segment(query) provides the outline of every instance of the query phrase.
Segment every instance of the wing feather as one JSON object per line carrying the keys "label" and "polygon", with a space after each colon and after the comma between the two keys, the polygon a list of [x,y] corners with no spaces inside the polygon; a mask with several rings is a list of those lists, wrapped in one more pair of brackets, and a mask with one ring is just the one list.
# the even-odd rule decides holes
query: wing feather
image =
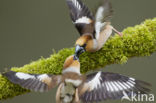
{"label": "wing feather", "polygon": [[7,77],[12,83],[17,84],[18,84],[24,88],[29,89],[33,91],[41,91],[39,92],[47,91],[52,88],[58,85],[61,81],[61,76],[50,75],[46,74],[30,74],[19,72],[10,71],[3,74],[3,75]]}
{"label": "wing feather", "polygon": [[94,28],[94,18],[92,14],[86,5],[83,4],[81,0],[66,0],[68,6],[70,11],[70,14],[72,21],[80,34],[81,35],[86,34],[84,33],[88,33],[93,34],[95,29]]}
{"label": "wing feather", "polygon": [[[98,102],[103,100],[114,99],[121,99],[124,95],[125,92],[128,96],[129,95],[133,92],[133,93],[138,94],[139,92],[145,94],[150,92],[150,90],[148,86],[150,86],[151,85],[143,81],[137,80],[133,78],[124,76],[116,73],[104,72],[100,72],[102,71],[98,72],[87,75],[87,78],[84,84],[86,86],[82,86],[82,87],[80,90],[80,94],[81,94],[81,89],[86,91],[82,93],[81,97],[82,101],[87,102],[93,102],[98,101]],[[87,88],[87,89],[84,88],[88,87]]]}
{"label": "wing feather", "polygon": [[108,23],[109,25],[108,21],[109,22],[111,17],[112,17],[113,12],[111,2],[110,4],[109,0],[103,0],[103,1],[99,7],[98,8],[95,15],[95,24],[96,38],[98,39],[101,32]]}

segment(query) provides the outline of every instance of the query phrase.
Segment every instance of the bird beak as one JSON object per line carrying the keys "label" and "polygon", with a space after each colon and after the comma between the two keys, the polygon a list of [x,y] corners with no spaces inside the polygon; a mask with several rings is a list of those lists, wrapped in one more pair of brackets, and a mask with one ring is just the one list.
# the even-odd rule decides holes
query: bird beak
{"label": "bird beak", "polygon": [[81,46],[77,45],[76,44],[75,53],[75,57],[79,58],[80,54],[83,54],[81,53],[85,52],[85,48]]}
{"label": "bird beak", "polygon": [[74,55],[74,60],[78,60],[79,62],[79,58],[75,53]]}

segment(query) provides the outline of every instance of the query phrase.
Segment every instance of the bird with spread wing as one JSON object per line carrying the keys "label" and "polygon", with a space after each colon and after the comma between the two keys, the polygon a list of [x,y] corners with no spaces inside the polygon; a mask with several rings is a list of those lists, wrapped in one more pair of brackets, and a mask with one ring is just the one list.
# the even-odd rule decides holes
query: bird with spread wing
{"label": "bird with spread wing", "polygon": [[5,76],[13,83],[21,86],[24,88],[29,89],[33,91],[38,91],[42,92],[47,91],[57,86],[58,86],[56,97],[56,103],[80,103],[80,101],[87,103],[98,102],[108,100],[122,99],[125,95],[130,96],[132,92],[137,95],[138,93],[145,94],[150,92],[149,88],[150,84],[143,81],[137,80],[131,77],[124,76],[120,74],[108,72],[104,72],[100,71],[85,75],[80,73],[80,65],[79,58],[80,54],[86,51],[93,52],[97,51],[102,48],[102,47],[110,36],[113,30],[117,32],[121,36],[123,35],[111,26],[109,21],[112,13],[112,8],[109,0],[104,0],[101,6],[97,10],[95,17],[95,19],[93,15],[89,10],[82,2],[81,0],[66,0],[68,6],[70,10],[71,18],[77,29],[80,34],[80,38],[76,42],[76,47],[75,54],[67,58],[64,63],[62,73],[61,75],[41,74],[31,74],[19,72],[10,71],[2,74]]}
{"label": "bird with spread wing", "polygon": [[80,35],[81,36],[77,39],[76,44],[75,54],[79,55],[82,53],[86,51],[93,52],[100,50],[108,39],[112,33],[112,29],[113,30],[118,34],[121,36],[122,36],[122,33],[121,33],[114,28],[110,23],[110,19],[112,15],[113,10],[112,9],[111,2],[110,4],[109,0],[102,0],[102,2],[100,6],[97,9],[95,16],[92,13],[84,3],[80,0],[66,0],[67,6],[69,7],[70,15],[71,18],[73,23],[78,31]]}
{"label": "bird with spread wing", "polygon": [[[142,93],[144,94],[149,92],[151,90],[147,87],[151,84],[149,84],[143,81],[137,80],[131,77],[124,76],[116,73],[106,72],[101,72],[103,71],[96,72],[86,75],[82,75],[80,72],[80,63],[76,58],[75,56],[69,56],[64,63],[63,68],[62,75],[41,74],[31,74],[19,72],[10,71],[3,74],[5,76],[13,83],[17,84],[23,87],[24,88],[29,89],[33,91],[38,91],[42,92],[47,91],[57,86],[58,86],[58,89],[56,95],[56,102],[59,103],[80,103],[80,101],[85,102],[83,103],[97,102],[101,101],[110,100],[121,99],[124,95],[125,92],[128,96],[132,92],[137,94],[138,93]],[[69,92],[66,88],[70,89]]]}

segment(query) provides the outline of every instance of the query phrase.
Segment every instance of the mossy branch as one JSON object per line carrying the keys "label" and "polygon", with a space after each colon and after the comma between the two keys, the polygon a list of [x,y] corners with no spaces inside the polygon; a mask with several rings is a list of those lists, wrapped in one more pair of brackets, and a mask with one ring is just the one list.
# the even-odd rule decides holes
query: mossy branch
{"label": "mossy branch", "polygon": [[[87,53],[87,52],[81,55],[80,59],[81,65],[81,73],[85,73],[88,71],[96,69],[105,67],[107,65],[117,63],[123,63],[127,62],[128,58],[136,56],[149,56],[154,52],[156,51],[156,18],[149,20],[147,20],[143,23],[134,27],[130,27],[126,28],[123,32],[124,35],[122,39],[117,35],[111,37],[107,42],[103,48],[99,51],[95,53]],[[15,67],[11,68],[11,70],[20,72],[33,73],[41,74],[42,73],[56,74],[60,74],[62,70],[63,64],[66,58],[74,53],[74,48],[67,48],[61,50],[57,53],[53,53],[49,58],[42,58],[38,60],[19,68]],[[29,92],[28,90],[24,89],[17,85],[15,85],[10,82],[4,77],[0,74],[0,100],[10,98],[19,95]]]}

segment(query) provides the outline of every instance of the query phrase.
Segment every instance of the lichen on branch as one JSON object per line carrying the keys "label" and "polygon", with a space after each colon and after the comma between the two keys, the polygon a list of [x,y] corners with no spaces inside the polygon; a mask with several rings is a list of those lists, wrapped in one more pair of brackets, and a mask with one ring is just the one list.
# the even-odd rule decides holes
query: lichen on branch
{"label": "lichen on branch", "polygon": [[[150,19],[145,21],[145,22],[135,26],[136,27],[129,27],[124,30],[123,31],[124,36],[122,38],[117,35],[110,37],[110,38],[106,43],[103,48],[99,51],[94,53],[87,53],[89,52],[84,53],[80,56],[81,68],[81,73],[85,73],[91,70],[97,69],[98,68],[102,68],[110,64],[119,63],[121,64],[126,62],[129,58],[137,56],[137,57],[142,56],[149,56],[154,52],[156,51],[156,18],[152,19]],[[61,74],[63,64],[66,58],[74,53],[74,48],[66,48],[61,50],[57,53],[53,53],[49,58],[42,58],[29,64],[25,65],[22,67],[15,67],[11,68],[11,70],[20,72],[31,73],[40,74],[44,73],[53,74]],[[29,92],[29,90],[24,89],[17,85],[13,84],[0,74],[0,100],[3,100],[9,98]]]}

